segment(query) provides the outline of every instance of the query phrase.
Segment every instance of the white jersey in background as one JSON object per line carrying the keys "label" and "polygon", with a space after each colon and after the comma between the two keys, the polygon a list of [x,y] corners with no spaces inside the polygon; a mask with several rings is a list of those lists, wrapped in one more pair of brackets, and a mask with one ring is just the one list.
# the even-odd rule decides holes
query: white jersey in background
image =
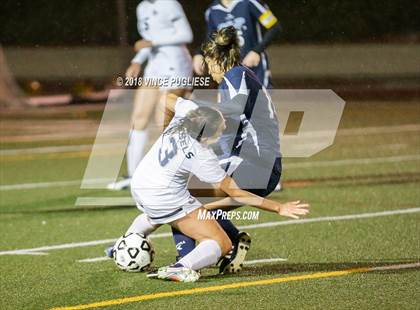
{"label": "white jersey in background", "polygon": [[[131,188],[132,194],[139,208],[146,213],[154,224],[169,223],[184,216],[201,206],[200,202],[192,196],[188,190],[188,183],[191,173],[203,182],[208,183],[217,183],[222,181],[227,174],[219,165],[218,159],[213,151],[184,132],[176,132],[174,133],[161,135],[137,167],[132,179]],[[185,116],[190,111],[197,108],[196,104],[189,100],[178,98],[175,108],[175,115],[168,127],[169,128]]]}
{"label": "white jersey in background", "polygon": [[183,10],[181,5],[175,0],[158,0],[152,1],[148,0],[144,0],[137,6],[136,13],[137,11],[138,31],[142,38],[152,42],[154,47],[144,48],[139,51],[132,61],[141,64],[147,60],[148,62],[144,75],[145,78],[180,77],[192,77],[192,60],[186,45],[192,42],[193,38],[192,30]]}

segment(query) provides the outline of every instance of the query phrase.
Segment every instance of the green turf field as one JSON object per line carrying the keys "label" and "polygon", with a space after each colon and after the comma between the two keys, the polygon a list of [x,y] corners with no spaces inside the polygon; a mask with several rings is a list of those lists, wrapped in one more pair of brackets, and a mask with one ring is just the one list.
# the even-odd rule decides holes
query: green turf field
{"label": "green turf field", "polygon": [[[205,269],[201,280],[194,284],[183,284],[147,279],[144,274],[125,273],[117,270],[112,261],[79,262],[84,259],[102,257],[105,246],[122,234],[137,214],[135,207],[113,208],[74,206],[77,197],[128,196],[130,192],[112,193],[101,190],[83,190],[79,188],[89,156],[89,150],[79,149],[39,152],[44,147],[89,145],[93,142],[103,106],[99,105],[38,109],[1,113],[1,162],[0,253],[0,273],[1,309],[47,309],[55,307],[74,306],[99,302],[95,307],[108,305],[103,300],[122,304],[108,307],[114,309],[218,308],[247,309],[260,308],[277,309],[418,309],[420,301],[420,267],[401,269],[406,265],[420,262],[420,164],[420,101],[390,102],[349,101],[346,106],[334,145],[309,159],[284,159],[283,191],[270,197],[277,200],[301,199],[311,203],[311,222],[289,223],[275,215],[261,212],[258,221],[235,221],[240,225],[253,225],[247,229],[254,241],[247,260],[275,259],[280,258],[285,260],[246,265],[241,274],[220,277],[215,268]],[[153,240],[156,252],[155,267],[172,263],[176,253],[171,237],[161,236]],[[388,270],[368,269],[390,265],[395,266]],[[269,227],[260,224],[268,222],[282,223]],[[156,234],[170,232],[164,226]],[[151,296],[131,299],[124,298],[143,295]],[[36,248],[41,249],[13,252],[9,251]],[[333,273],[342,270],[352,270],[347,273]],[[184,291],[200,287],[202,291]],[[171,296],[157,294],[171,291]],[[97,241],[89,246],[83,242]]]}

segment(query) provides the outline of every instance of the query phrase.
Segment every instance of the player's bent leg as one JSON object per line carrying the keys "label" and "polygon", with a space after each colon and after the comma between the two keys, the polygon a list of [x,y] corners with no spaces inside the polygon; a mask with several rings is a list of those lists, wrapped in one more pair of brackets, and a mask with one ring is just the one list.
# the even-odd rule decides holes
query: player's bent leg
{"label": "player's bent leg", "polygon": [[199,242],[206,240],[213,240],[217,242],[219,246],[221,251],[221,255],[225,255],[231,250],[232,244],[230,240],[227,235],[217,222],[213,219],[209,217],[205,217],[200,218],[200,214],[204,214],[208,212],[204,207],[200,207],[182,218],[170,224],[186,235],[190,237]]}
{"label": "player's bent leg", "polygon": [[194,249],[196,245],[196,241],[190,237],[182,233],[178,230],[172,227],[172,231],[173,237],[178,255],[176,259],[177,259],[177,261],[188,254]]}
{"label": "player's bent leg", "polygon": [[186,235],[200,242],[198,246],[191,252],[180,260],[174,265],[158,269],[158,278],[175,281],[190,282],[195,282],[199,277],[198,270],[215,264],[221,256],[227,254],[230,250],[232,245],[228,237],[215,220],[206,218],[201,220],[198,218],[199,212],[207,212],[202,206],[182,218],[170,224]]}

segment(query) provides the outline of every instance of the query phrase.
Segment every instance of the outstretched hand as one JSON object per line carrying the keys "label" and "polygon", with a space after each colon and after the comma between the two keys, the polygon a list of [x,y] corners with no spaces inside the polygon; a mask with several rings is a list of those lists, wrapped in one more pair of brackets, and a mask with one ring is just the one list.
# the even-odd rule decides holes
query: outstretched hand
{"label": "outstretched hand", "polygon": [[292,218],[295,219],[299,219],[299,216],[303,216],[309,213],[309,209],[310,205],[306,203],[301,203],[301,201],[291,201],[293,202],[288,202],[280,205],[277,211],[279,215]]}

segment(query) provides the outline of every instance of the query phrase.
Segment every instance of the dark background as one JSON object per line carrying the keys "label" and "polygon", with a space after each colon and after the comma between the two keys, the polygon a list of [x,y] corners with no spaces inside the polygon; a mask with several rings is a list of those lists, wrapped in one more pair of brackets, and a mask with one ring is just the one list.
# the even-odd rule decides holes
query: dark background
{"label": "dark background", "polygon": [[[278,42],[287,43],[337,43],[364,42],[419,42],[420,26],[420,1],[408,0],[302,0],[267,0],[266,2],[279,19],[283,27],[282,35],[278,37]],[[23,0],[19,1],[3,0],[0,3],[0,43],[6,46],[63,46],[120,45],[118,25],[117,2],[113,0]],[[204,12],[212,0],[180,0],[192,26],[195,34],[195,46],[201,39],[205,29]],[[131,44],[139,38],[136,27],[135,9],[139,0],[125,0],[125,9],[128,43]]]}

